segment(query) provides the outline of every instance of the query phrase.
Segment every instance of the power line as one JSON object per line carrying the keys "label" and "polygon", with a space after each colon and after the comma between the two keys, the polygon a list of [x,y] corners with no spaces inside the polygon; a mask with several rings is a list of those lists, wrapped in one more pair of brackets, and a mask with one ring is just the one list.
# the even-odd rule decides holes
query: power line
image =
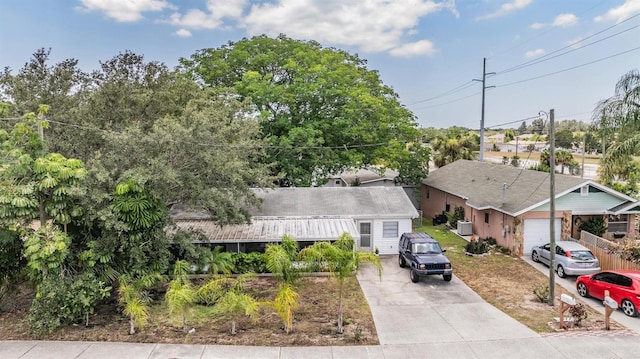
{"label": "power line", "polygon": [[[496,75],[501,75],[531,66],[574,52],[577,51],[619,35],[637,28],[640,27],[640,25],[636,25],[630,28],[621,31],[603,38],[581,46],[579,48],[575,48],[576,45],[603,32],[621,24],[621,22],[586,38],[544,55],[540,57],[512,67],[502,71],[498,71]],[[568,48],[573,48],[570,50],[551,57],[551,55],[566,49]],[[622,22],[627,21],[640,15],[638,14]]]}
{"label": "power line", "polygon": [[417,109],[425,109],[437,107],[453,103],[458,102],[465,99],[476,96],[481,94],[481,92],[477,92],[472,94],[459,98],[446,102],[432,105],[428,106],[414,108]]}
{"label": "power line", "polygon": [[[557,29],[556,27],[552,27],[548,29],[547,30],[540,33],[536,36],[534,36],[522,42],[496,54],[496,56],[499,55],[509,52],[514,49],[522,46],[530,42],[531,41]],[[587,13],[597,7],[605,3],[610,0],[604,0],[587,9],[577,14],[580,15],[580,16]]]}
{"label": "power line", "polygon": [[640,49],[640,46],[635,48],[618,53],[602,58],[568,68],[550,73],[530,78],[501,85],[497,85],[496,87],[505,87],[534,80],[554,75],[582,67],[589,65],[609,59],[615,57],[623,55]]}
{"label": "power line", "polygon": [[534,116],[513,121],[505,123],[495,125],[486,127],[488,129],[500,127],[511,124],[518,123],[525,121],[527,121],[533,119],[539,119],[540,117],[540,115],[536,115],[538,116]]}
{"label": "power line", "polygon": [[406,106],[411,106],[417,104],[430,101],[436,99],[444,97],[448,95],[456,93],[461,91],[474,85],[476,84],[472,81],[470,81],[456,87],[435,96],[421,100],[410,103]]}

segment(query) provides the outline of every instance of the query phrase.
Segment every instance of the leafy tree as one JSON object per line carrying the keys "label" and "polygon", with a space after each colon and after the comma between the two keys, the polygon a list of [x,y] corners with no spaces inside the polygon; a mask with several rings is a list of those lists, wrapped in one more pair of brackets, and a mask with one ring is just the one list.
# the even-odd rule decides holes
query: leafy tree
{"label": "leafy tree", "polygon": [[515,139],[515,133],[513,129],[506,129],[505,131],[505,135],[504,142],[507,143]]}
{"label": "leafy tree", "polygon": [[148,321],[149,311],[149,306],[152,300],[149,294],[148,289],[152,287],[157,283],[162,281],[163,277],[157,273],[152,273],[137,277],[133,277],[129,275],[123,275],[119,277],[119,288],[118,286],[119,303],[123,309],[123,314],[129,317],[130,328],[128,333],[131,335],[135,334],[135,328],[143,329]]}
{"label": "leafy tree", "polygon": [[412,184],[418,186],[427,177],[429,169],[430,149],[421,143],[413,143],[408,146],[408,151],[403,153],[406,158],[400,162],[401,164],[398,170],[398,176],[393,180],[397,183],[402,184]]}
{"label": "leafy tree", "polygon": [[537,134],[541,135],[545,134],[546,128],[547,127],[543,119],[539,118],[532,121],[531,125],[529,127],[529,131],[534,134]]}
{"label": "leafy tree", "polygon": [[196,303],[197,297],[197,293],[188,276],[190,272],[190,266],[188,262],[184,261],[178,261],[174,264],[173,277],[170,283],[165,298],[171,314],[178,312],[182,315],[183,331],[185,334],[189,331],[187,319],[189,309]]}
{"label": "leafy tree", "polygon": [[525,121],[523,121],[521,125],[518,127],[517,132],[518,135],[522,135],[527,133],[527,126]]}
{"label": "leafy tree", "polygon": [[343,306],[344,284],[347,279],[355,274],[362,264],[366,262],[372,263],[377,269],[380,276],[382,272],[382,265],[379,257],[372,253],[364,252],[359,252],[354,250],[354,239],[347,233],[343,233],[334,243],[324,242],[317,242],[313,245],[304,249],[300,252],[301,258],[320,264],[326,264],[328,269],[339,282],[338,305],[338,333],[343,333]]}
{"label": "leafy tree", "polygon": [[573,133],[571,130],[567,129],[563,129],[563,130],[556,131],[555,136],[555,145],[564,149],[570,149],[572,148],[574,144],[574,140]]}
{"label": "leafy tree", "polygon": [[601,167],[602,171],[601,178],[608,180],[615,176],[618,168],[624,168],[624,164],[630,156],[637,155],[640,142],[640,70],[632,70],[621,77],[616,85],[614,96],[599,103],[595,112],[599,118],[597,125],[602,134],[614,132],[615,136],[614,140],[605,141],[611,143],[601,161]]}
{"label": "leafy tree", "polygon": [[535,149],[535,145],[533,144],[528,144],[526,149],[528,153],[529,152],[533,152]]}
{"label": "leafy tree", "polygon": [[269,142],[264,163],[273,164],[273,174],[281,176],[278,182],[281,186],[308,186],[326,181],[329,175],[340,172],[346,168],[357,168],[382,162],[399,162],[398,155],[405,151],[405,143],[417,140],[420,136],[413,115],[401,105],[395,92],[383,84],[377,73],[366,68],[366,62],[355,55],[332,48],[324,48],[315,41],[304,42],[281,36],[272,39],[264,35],[229,43],[217,49],[201,49],[189,58],[180,60],[183,70],[190,76],[211,87],[232,87],[241,97],[250,99],[262,116],[260,124],[262,134]]}
{"label": "leafy tree", "polygon": [[10,104],[7,115],[17,116],[26,113],[37,113],[40,105],[45,103],[52,107],[48,115],[52,119],[62,119],[67,112],[76,108],[82,99],[83,89],[87,83],[87,74],[81,71],[77,65],[78,61],[74,59],[67,59],[53,66],[47,65],[51,53],[50,49],[41,48],[34,53],[31,58],[17,74],[12,74],[12,70],[6,66],[0,74],[0,101],[6,101]]}

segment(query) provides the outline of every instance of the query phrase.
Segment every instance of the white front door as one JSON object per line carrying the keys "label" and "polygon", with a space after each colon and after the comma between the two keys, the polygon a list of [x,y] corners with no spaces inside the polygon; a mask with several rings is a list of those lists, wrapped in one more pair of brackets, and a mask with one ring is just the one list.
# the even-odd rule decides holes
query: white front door
{"label": "white front door", "polygon": [[372,250],[371,249],[372,227],[371,222],[360,222],[359,224],[360,238],[360,246],[363,250],[368,251]]}

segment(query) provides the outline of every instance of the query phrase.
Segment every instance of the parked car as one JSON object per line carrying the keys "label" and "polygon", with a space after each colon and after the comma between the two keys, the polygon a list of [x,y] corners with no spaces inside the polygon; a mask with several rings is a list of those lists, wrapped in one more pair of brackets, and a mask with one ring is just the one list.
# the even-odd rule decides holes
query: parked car
{"label": "parked car", "polygon": [[[567,240],[565,241],[557,241],[556,246],[554,262],[555,266],[555,270],[559,277],[563,278],[569,275],[575,276],[593,274],[601,270],[598,260],[589,249],[574,241]],[[541,262],[548,266],[550,263],[550,243],[540,246],[534,246],[532,249],[532,260],[535,262]]]}
{"label": "parked car", "polygon": [[448,258],[443,254],[446,250],[442,249],[437,241],[425,233],[403,233],[399,241],[399,255],[398,260],[399,266],[403,268],[409,265],[410,269],[410,280],[415,283],[419,281],[421,276],[442,274],[445,281],[451,281],[452,277],[452,265]]}
{"label": "parked car", "polygon": [[579,295],[583,297],[593,297],[604,301],[604,294],[605,290],[609,290],[609,296],[614,300],[625,315],[634,317],[638,315],[638,308],[640,305],[640,271],[634,270],[609,270],[590,275],[579,276],[576,281],[576,287]]}

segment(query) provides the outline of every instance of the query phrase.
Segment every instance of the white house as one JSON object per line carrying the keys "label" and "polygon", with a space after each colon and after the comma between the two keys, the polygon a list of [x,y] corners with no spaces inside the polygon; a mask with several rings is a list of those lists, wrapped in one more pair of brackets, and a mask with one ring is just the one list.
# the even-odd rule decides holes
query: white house
{"label": "white house", "polygon": [[179,228],[186,230],[197,230],[203,235],[201,242],[224,246],[228,251],[262,251],[267,243],[279,242],[284,234],[292,236],[303,247],[318,241],[333,241],[346,231],[354,238],[357,248],[371,252],[378,248],[380,254],[397,254],[400,234],[412,231],[412,219],[417,218],[419,214],[405,192],[401,187],[314,187],[312,188],[283,188],[256,190],[256,194],[262,199],[262,206],[258,208],[250,208],[251,224],[220,226],[211,220],[195,214],[182,213],[173,217],[174,221]]}

